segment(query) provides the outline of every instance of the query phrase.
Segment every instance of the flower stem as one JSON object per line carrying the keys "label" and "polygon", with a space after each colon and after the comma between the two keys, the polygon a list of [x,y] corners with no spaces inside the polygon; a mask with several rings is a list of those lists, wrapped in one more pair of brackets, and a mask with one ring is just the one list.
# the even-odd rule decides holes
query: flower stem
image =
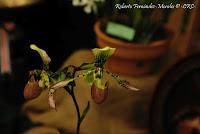
{"label": "flower stem", "polygon": [[69,93],[72,98],[75,105],[76,110],[77,114],[77,123],[76,130],[76,134],[80,134],[80,128],[81,124],[89,110],[90,106],[90,102],[88,100],[88,103],[83,112],[82,115],[81,115],[79,106],[76,99],[73,88],[72,90],[69,89],[65,90]]}
{"label": "flower stem", "polygon": [[[90,103],[88,101],[88,104],[86,108],[84,110],[82,114],[83,115],[81,115],[79,106],[77,102],[76,97],[74,93],[74,90],[75,82],[72,82],[70,86],[67,87],[69,88],[65,88],[66,90],[72,98],[73,101],[76,109],[77,117],[77,123],[76,130],[76,134],[79,134],[80,132],[80,127],[83,120],[88,112],[90,107]],[[70,65],[70,66],[67,67],[63,69],[64,72],[69,75],[70,72],[70,76],[74,78],[75,77],[75,73],[78,71],[81,71],[81,69],[75,66]],[[70,70],[69,72],[70,68],[72,68],[71,72]]]}
{"label": "flower stem", "polygon": [[78,104],[73,90],[71,92],[71,96],[75,105],[76,110],[78,119],[77,120],[76,134],[79,134],[80,132],[81,118],[79,106]]}

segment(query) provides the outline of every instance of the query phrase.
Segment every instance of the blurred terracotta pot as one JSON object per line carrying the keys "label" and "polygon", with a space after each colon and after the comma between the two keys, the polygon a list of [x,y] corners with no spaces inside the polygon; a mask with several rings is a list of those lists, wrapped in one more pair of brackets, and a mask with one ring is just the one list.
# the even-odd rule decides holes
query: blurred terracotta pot
{"label": "blurred terracotta pot", "polygon": [[96,22],[94,28],[97,38],[97,43],[100,48],[107,46],[116,48],[116,51],[113,57],[109,60],[107,65],[108,69],[116,73],[124,75],[135,76],[140,76],[148,73],[151,71],[154,61],[155,60],[167,54],[168,50],[169,50],[171,38],[167,38],[166,40],[160,40],[151,42],[151,44],[143,44],[129,43],[109,36],[102,32],[100,28],[100,21]]}

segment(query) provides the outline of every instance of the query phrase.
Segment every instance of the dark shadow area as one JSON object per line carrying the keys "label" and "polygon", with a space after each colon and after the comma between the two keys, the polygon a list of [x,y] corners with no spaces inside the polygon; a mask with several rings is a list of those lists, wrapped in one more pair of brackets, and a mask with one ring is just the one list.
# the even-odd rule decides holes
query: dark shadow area
{"label": "dark shadow area", "polygon": [[93,30],[94,16],[85,14],[80,7],[80,9],[72,7],[71,1],[65,0],[43,0],[45,1],[32,6],[12,9],[0,8],[0,27],[4,29],[5,22],[14,22],[15,26],[14,30],[8,32],[10,43],[9,42],[10,49],[12,74],[1,74],[0,79],[0,87],[1,91],[0,96],[0,105],[1,109],[0,114],[1,121],[0,119],[1,133],[4,134],[14,134],[21,133],[25,130],[35,125],[30,123],[28,119],[20,114],[20,108],[24,102],[23,91],[24,85],[26,84],[28,76],[28,71],[34,68],[40,68],[42,64],[38,55],[29,49],[29,45],[33,43],[36,44],[42,48],[44,48],[52,59],[51,69],[57,70],[72,52],[82,48],[88,48],[95,47],[95,42]]}

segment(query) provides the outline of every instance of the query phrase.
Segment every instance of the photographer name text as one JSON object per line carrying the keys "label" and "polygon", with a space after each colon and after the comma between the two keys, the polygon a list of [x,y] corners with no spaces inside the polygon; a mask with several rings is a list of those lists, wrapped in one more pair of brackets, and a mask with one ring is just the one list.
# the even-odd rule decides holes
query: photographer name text
{"label": "photographer name text", "polygon": [[174,3],[166,4],[152,4],[154,3],[146,4],[127,4],[123,3],[121,4],[116,4],[115,7],[117,9],[136,9],[140,8],[145,9],[145,8],[148,9],[152,9],[156,8],[161,9],[173,9],[178,8],[189,9],[193,9],[195,8],[195,4],[172,4]]}

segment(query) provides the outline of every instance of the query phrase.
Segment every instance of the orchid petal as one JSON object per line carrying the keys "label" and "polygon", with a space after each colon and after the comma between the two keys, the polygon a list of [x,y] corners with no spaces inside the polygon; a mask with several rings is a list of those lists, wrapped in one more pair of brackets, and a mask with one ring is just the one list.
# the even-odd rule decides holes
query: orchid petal
{"label": "orchid petal", "polygon": [[84,76],[84,78],[88,83],[91,87],[94,81],[94,71],[88,71]]}
{"label": "orchid petal", "polygon": [[125,80],[122,80],[118,78],[117,83],[118,81],[119,85],[127,89],[135,91],[141,90],[137,88],[136,88],[132,86],[131,86],[129,82]]}
{"label": "orchid petal", "polygon": [[129,84],[128,84],[124,86],[126,87],[124,88],[135,91],[139,91],[140,89],[137,88],[132,86]]}
{"label": "orchid petal", "polygon": [[49,106],[54,109],[56,109],[56,104],[55,103],[54,96],[53,95],[49,95],[48,100]]}
{"label": "orchid petal", "polygon": [[46,51],[45,51],[42,49],[41,49],[35,45],[33,44],[29,46],[31,47],[30,48],[38,52],[41,57],[44,64],[47,65],[51,62],[51,60],[49,56],[47,55]]}
{"label": "orchid petal", "polygon": [[114,53],[116,49],[114,48],[107,47],[100,49],[101,48],[96,48],[92,49],[93,54],[95,58],[94,62],[96,63],[96,66],[101,67],[104,65],[108,58],[110,58]]}
{"label": "orchid petal", "polygon": [[119,85],[127,89],[134,91],[136,91],[141,90],[135,87],[131,86],[129,82],[120,78],[119,76],[108,71],[105,71],[105,72],[117,81]]}
{"label": "orchid petal", "polygon": [[51,87],[52,88],[56,89],[64,87],[74,80],[75,79],[68,79],[61,81],[56,83],[56,84]]}
{"label": "orchid petal", "polygon": [[98,89],[102,89],[103,90],[107,88],[108,84],[108,82],[105,83],[107,84],[103,84],[102,79],[96,79],[95,78],[94,83]]}
{"label": "orchid petal", "polygon": [[106,88],[104,89],[100,89],[94,84],[92,85],[91,90],[91,96],[95,103],[100,104],[104,102],[108,95],[108,83],[106,83]]}

